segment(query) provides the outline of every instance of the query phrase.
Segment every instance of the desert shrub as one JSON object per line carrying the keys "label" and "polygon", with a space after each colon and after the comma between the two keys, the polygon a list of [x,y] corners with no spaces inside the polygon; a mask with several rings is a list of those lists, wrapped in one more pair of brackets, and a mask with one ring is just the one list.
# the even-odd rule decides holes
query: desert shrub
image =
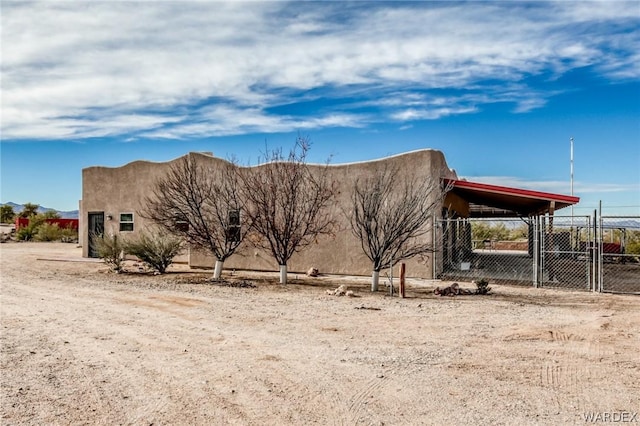
{"label": "desert shrub", "polygon": [[640,231],[629,230],[626,237],[626,241],[625,254],[640,255]]}
{"label": "desert shrub", "polygon": [[136,237],[128,240],[125,244],[125,252],[137,257],[147,265],[153,269],[160,273],[164,273],[168,267],[173,262],[173,258],[179,253],[182,248],[182,240],[165,232],[159,231],[155,233],[142,232]]}
{"label": "desert shrub", "polygon": [[60,219],[61,217],[59,213],[57,211],[53,210],[48,210],[41,213],[45,219]]}
{"label": "desert shrub", "polygon": [[57,241],[61,239],[62,235],[62,231],[58,224],[45,223],[40,224],[35,230],[34,240],[39,241]]}
{"label": "desert shrub", "polygon": [[483,278],[476,281],[475,282],[477,288],[475,293],[483,295],[489,293],[491,289],[488,285],[489,285],[489,281]]}
{"label": "desert shrub", "polygon": [[34,204],[29,202],[23,205],[23,209],[18,215],[19,217],[26,218],[30,218],[37,215],[38,210],[40,206],[38,204]]}
{"label": "desert shrub", "polygon": [[14,221],[16,216],[12,206],[8,205],[3,205],[1,206],[0,207],[0,222],[3,223],[10,223]]}
{"label": "desert shrub", "polygon": [[61,228],[60,233],[61,233],[60,238],[61,242],[69,243],[78,242],[78,230],[70,226],[63,228]]}
{"label": "desert shrub", "polygon": [[36,231],[35,227],[31,226],[26,226],[19,228],[16,232],[15,237],[17,241],[28,241],[33,240],[34,237],[36,233]]}
{"label": "desert shrub", "polygon": [[122,238],[115,234],[111,235],[105,235],[93,237],[99,257],[116,272],[120,272],[122,270],[124,259],[124,253],[125,243]]}
{"label": "desert shrub", "polygon": [[504,223],[493,224],[486,222],[476,222],[472,224],[472,238],[475,240],[492,240],[505,241],[510,239],[510,232],[507,228]]}
{"label": "desert shrub", "polygon": [[633,242],[628,244],[625,248],[625,252],[626,254],[630,254],[639,255],[640,253],[640,242]]}
{"label": "desert shrub", "polygon": [[29,222],[27,226],[20,227],[16,232],[16,240],[21,241],[31,241],[36,237],[39,227],[45,223],[45,217],[41,215],[37,214],[29,217]]}
{"label": "desert shrub", "polygon": [[521,225],[517,227],[510,230],[508,240],[512,241],[516,240],[520,240],[527,239],[529,234],[529,229],[527,225]]}

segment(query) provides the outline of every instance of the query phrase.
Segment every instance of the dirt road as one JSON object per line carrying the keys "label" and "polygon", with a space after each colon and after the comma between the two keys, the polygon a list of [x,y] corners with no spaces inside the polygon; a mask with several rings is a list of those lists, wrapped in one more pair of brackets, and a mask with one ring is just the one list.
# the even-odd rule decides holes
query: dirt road
{"label": "dirt road", "polygon": [[1,243],[1,424],[126,424],[299,425],[584,424],[587,415],[640,412],[640,297],[495,286],[492,295],[439,298],[431,294],[432,285],[409,287],[406,300],[367,292],[365,281],[348,283],[360,298],[328,296],[325,291],[344,283],[337,278],[293,278],[294,284],[283,286],[251,276],[255,289],[214,285],[206,281],[209,275],[176,267],[165,276],[108,273],[104,264],[50,259],[80,259],[80,250],[72,245],[49,243]]}

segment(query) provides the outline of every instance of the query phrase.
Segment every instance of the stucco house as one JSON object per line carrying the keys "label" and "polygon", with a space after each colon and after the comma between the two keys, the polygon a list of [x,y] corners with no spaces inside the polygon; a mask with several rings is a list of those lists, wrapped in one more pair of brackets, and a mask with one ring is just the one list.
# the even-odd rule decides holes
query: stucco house
{"label": "stucco house", "polygon": [[[437,150],[423,149],[377,160],[328,166],[330,178],[338,184],[338,195],[332,210],[338,222],[338,230],[333,237],[324,238],[291,259],[288,266],[291,273],[303,273],[314,266],[324,273],[359,275],[370,275],[371,264],[362,251],[360,243],[350,232],[348,219],[343,212],[349,209],[354,182],[356,178],[373,174],[385,166],[396,167],[404,173],[427,179],[434,179],[450,189],[444,198],[441,215],[447,218],[464,218],[506,215],[519,216],[552,215],[555,210],[576,203],[578,198],[468,182],[458,179],[455,171],[448,166],[443,153]],[[163,176],[179,158],[168,162],[137,161],[118,167],[89,167],[82,170],[82,199],[80,203],[80,237],[84,257],[96,257],[97,253],[90,237],[92,233],[118,233],[132,236],[151,225],[141,214],[144,201],[157,179]],[[224,262],[225,269],[265,270],[278,271],[278,266],[271,254],[243,242],[239,251]],[[407,275],[413,277],[432,278],[441,267],[441,263],[453,254],[442,248],[432,256],[424,256],[406,261]],[[215,259],[195,251],[188,250],[175,261],[186,263],[192,267],[212,267]],[[436,241],[455,238],[464,239],[469,232],[468,223],[456,233],[444,233],[441,227],[435,225],[439,217],[434,217],[432,233],[424,237]],[[198,156],[198,161],[209,163],[212,168],[219,167],[226,161],[211,154],[193,152],[185,155]]]}

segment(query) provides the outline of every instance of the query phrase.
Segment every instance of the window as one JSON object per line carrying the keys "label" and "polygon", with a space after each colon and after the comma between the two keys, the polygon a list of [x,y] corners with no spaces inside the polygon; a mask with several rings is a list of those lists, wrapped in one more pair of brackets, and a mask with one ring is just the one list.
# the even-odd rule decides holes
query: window
{"label": "window", "polygon": [[240,226],[240,214],[239,210],[230,210],[228,213],[228,218],[229,226]]}
{"label": "window", "polygon": [[133,231],[134,229],[134,217],[133,213],[121,213],[120,215],[119,226],[119,230],[122,231]]}
{"label": "window", "polygon": [[239,242],[241,239],[240,210],[230,210],[228,213],[228,225],[226,231],[226,236],[227,242]]}

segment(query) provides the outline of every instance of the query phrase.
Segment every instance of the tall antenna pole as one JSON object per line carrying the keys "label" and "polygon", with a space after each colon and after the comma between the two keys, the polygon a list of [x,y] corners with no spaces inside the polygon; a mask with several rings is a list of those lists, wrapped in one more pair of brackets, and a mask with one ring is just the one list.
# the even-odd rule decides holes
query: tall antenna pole
{"label": "tall antenna pole", "polygon": [[[572,136],[570,139],[570,184],[571,196],[575,195],[574,194],[574,140]],[[574,209],[573,203],[571,206],[571,234],[573,234]]]}
{"label": "tall antenna pole", "polygon": [[[574,140],[572,136],[570,139],[570,174],[571,192],[571,196],[575,195],[574,194],[574,180],[573,182],[574,176]],[[572,214],[573,212],[573,204],[572,206]]]}

